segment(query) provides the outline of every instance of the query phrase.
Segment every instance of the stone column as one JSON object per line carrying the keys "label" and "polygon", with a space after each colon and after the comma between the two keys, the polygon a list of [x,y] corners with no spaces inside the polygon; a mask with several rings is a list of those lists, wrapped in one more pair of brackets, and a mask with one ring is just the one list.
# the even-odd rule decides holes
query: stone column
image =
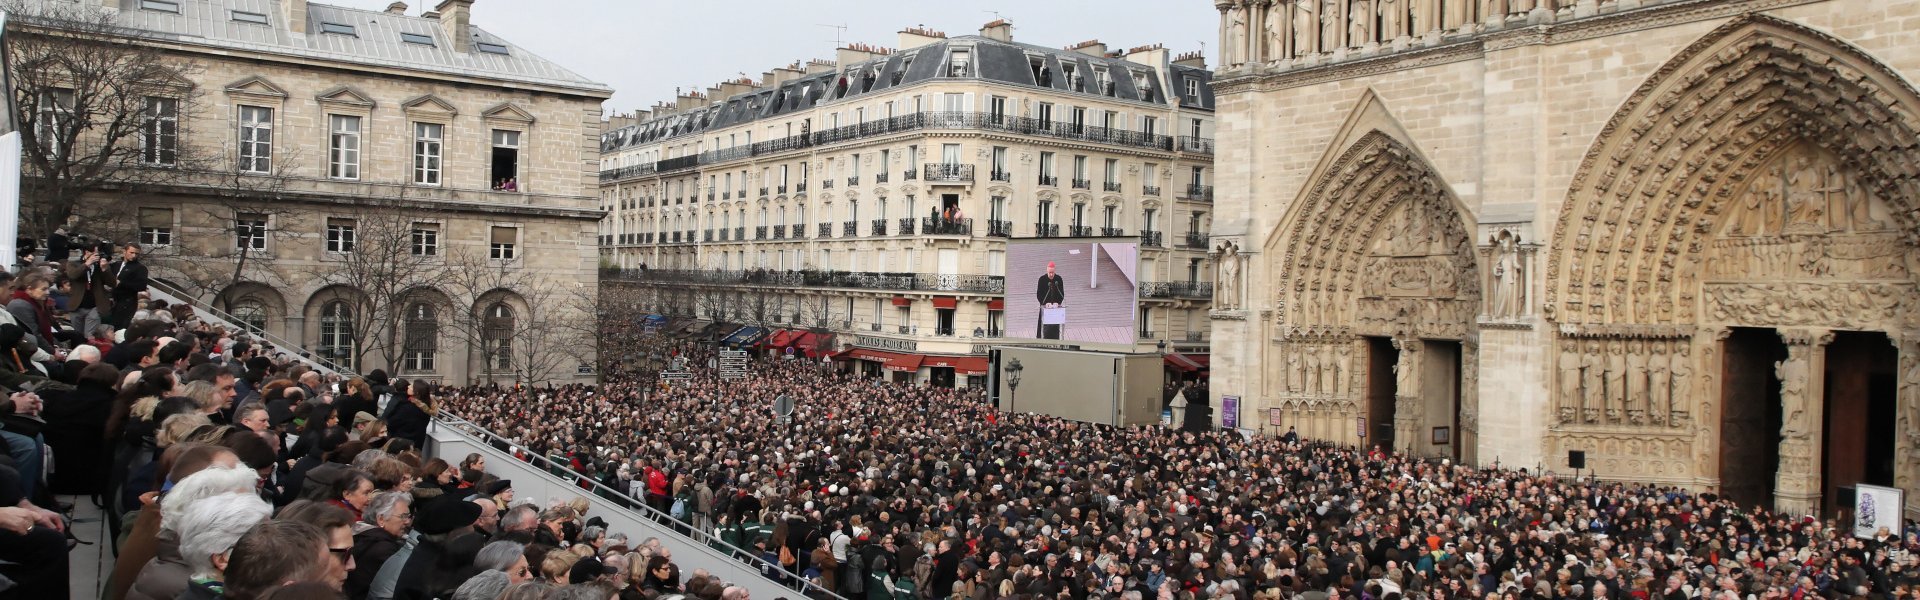
{"label": "stone column", "polygon": [[1920,387],[1920,330],[1912,330],[1898,334],[1889,334],[1898,352],[1896,427],[1898,434],[1896,441],[1895,485],[1907,491],[1907,504],[1905,511],[1910,518],[1920,511],[1920,424]]}
{"label": "stone column", "polygon": [[1232,3],[1228,0],[1221,0],[1216,3],[1216,7],[1220,14],[1219,40],[1220,46],[1220,59],[1222,68],[1229,68],[1235,65],[1232,45],[1233,35],[1231,20]]}
{"label": "stone column", "polygon": [[1820,467],[1823,444],[1822,425],[1824,412],[1825,348],[1833,339],[1832,331],[1820,329],[1782,329],[1778,333],[1788,350],[1787,358],[1776,363],[1775,372],[1781,383],[1782,423],[1778,470],[1776,476],[1775,509],[1793,515],[1818,513],[1823,494]]}
{"label": "stone column", "polygon": [[1267,10],[1265,0],[1249,0],[1247,7],[1248,16],[1246,20],[1248,30],[1247,41],[1248,47],[1247,62],[1253,64],[1263,63],[1271,59],[1267,54],[1266,24]]}
{"label": "stone column", "polygon": [[1391,341],[1399,351],[1394,367],[1396,384],[1395,391],[1394,434],[1396,450],[1410,454],[1424,445],[1420,438],[1425,432],[1420,431],[1423,407],[1419,393],[1418,352],[1421,348],[1421,342],[1415,339],[1396,338]]}
{"label": "stone column", "polygon": [[[1724,372],[1724,344],[1733,331],[1730,327],[1713,326],[1700,328],[1693,337],[1691,353],[1685,357],[1677,355],[1670,356],[1675,365],[1688,365],[1690,372],[1676,370],[1671,373],[1671,402],[1674,412],[1669,415],[1669,426],[1684,431],[1694,431],[1694,470],[1696,485],[1701,489],[1719,489],[1719,476],[1722,415],[1719,401],[1723,394],[1721,377]],[[1676,353],[1689,346],[1676,345]],[[1688,357],[1692,358],[1691,363],[1682,363]]]}

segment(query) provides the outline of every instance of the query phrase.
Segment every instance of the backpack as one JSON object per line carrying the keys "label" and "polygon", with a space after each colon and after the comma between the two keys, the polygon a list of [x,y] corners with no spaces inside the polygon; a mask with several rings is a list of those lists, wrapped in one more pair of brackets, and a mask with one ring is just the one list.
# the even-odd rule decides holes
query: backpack
{"label": "backpack", "polygon": [[687,502],[685,498],[676,498],[672,504],[669,513],[672,518],[682,521],[686,521],[689,517],[687,507]]}

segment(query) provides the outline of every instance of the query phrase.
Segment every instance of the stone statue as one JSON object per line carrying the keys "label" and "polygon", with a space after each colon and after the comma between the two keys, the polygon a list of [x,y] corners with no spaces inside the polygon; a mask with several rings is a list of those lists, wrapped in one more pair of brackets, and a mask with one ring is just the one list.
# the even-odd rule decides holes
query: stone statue
{"label": "stone statue", "polygon": [[1246,8],[1242,5],[1236,4],[1226,10],[1224,17],[1227,21],[1227,29],[1228,40],[1223,40],[1224,46],[1222,50],[1222,63],[1230,65],[1245,62],[1246,58],[1242,53],[1246,39],[1249,34],[1247,30]]}
{"label": "stone statue", "polygon": [[1815,164],[1811,151],[1804,151],[1793,159],[1793,165],[1787,176],[1786,221],[1784,229],[1788,231],[1825,231],[1825,220],[1827,184],[1824,180],[1825,171]]}
{"label": "stone statue", "polygon": [[1625,352],[1627,362],[1626,379],[1628,422],[1634,425],[1646,425],[1647,414],[1650,410],[1647,386],[1649,365],[1644,342],[1636,339],[1627,341]]}
{"label": "stone statue", "polygon": [[1599,423],[1605,400],[1605,375],[1606,371],[1604,350],[1600,341],[1588,341],[1586,352],[1582,354],[1582,416],[1585,423]]}
{"label": "stone statue", "polygon": [[1406,35],[1404,23],[1407,12],[1405,0],[1380,0],[1379,10],[1381,31],[1379,37],[1382,42],[1390,42]]}
{"label": "stone statue", "polygon": [[1320,50],[1325,51],[1330,51],[1343,47],[1340,38],[1342,25],[1336,0],[1326,0],[1322,5],[1320,17],[1321,25],[1321,31]]}
{"label": "stone statue", "polygon": [[1628,401],[1626,385],[1627,378],[1627,367],[1623,344],[1617,340],[1606,343],[1606,392],[1605,396],[1607,420],[1611,423],[1622,423],[1623,411]]}
{"label": "stone statue", "polygon": [[1495,257],[1492,275],[1493,283],[1487,291],[1490,296],[1491,316],[1498,318],[1515,318],[1521,316],[1524,296],[1523,266],[1520,260],[1517,236],[1510,231],[1500,231],[1493,239],[1495,246]]}
{"label": "stone statue", "polygon": [[1302,389],[1301,367],[1299,353],[1296,346],[1289,344],[1284,351],[1287,355],[1286,360],[1286,386],[1289,393],[1300,393]]}
{"label": "stone statue", "polygon": [[[1871,209],[1873,195],[1862,187],[1856,178],[1849,178],[1844,181],[1844,193],[1847,209],[1847,215],[1852,231],[1876,231],[1884,228],[1885,224],[1873,218]],[[1840,218],[1836,215],[1836,221]]]}
{"label": "stone statue", "polygon": [[1652,423],[1657,425],[1666,423],[1671,410],[1671,379],[1669,361],[1667,354],[1667,343],[1657,342],[1648,345],[1651,355],[1646,362],[1647,372],[1648,406],[1646,410]]}
{"label": "stone statue", "polygon": [[1783,184],[1783,177],[1778,166],[1770,168],[1765,176],[1755,180],[1739,204],[1741,211],[1734,226],[1738,235],[1761,236],[1771,232],[1772,215],[1778,215],[1783,209],[1781,202],[1781,188]]}
{"label": "stone statue", "polygon": [[1506,4],[1506,0],[1482,0],[1480,8],[1480,18],[1484,21],[1496,21],[1503,20],[1508,13],[1508,8]]}
{"label": "stone statue", "polygon": [[1676,427],[1684,426],[1685,422],[1684,416],[1693,398],[1691,384],[1692,365],[1689,353],[1690,341],[1681,341],[1676,343],[1668,363],[1670,370],[1670,393],[1668,398],[1669,426]]}
{"label": "stone statue", "polygon": [[1241,258],[1237,250],[1237,245],[1228,242],[1224,247],[1217,261],[1217,288],[1215,296],[1215,307],[1224,310],[1235,310],[1240,308]]}
{"label": "stone statue", "polygon": [[1783,412],[1781,435],[1784,441],[1801,441],[1807,439],[1810,435],[1807,401],[1805,394],[1807,379],[1806,351],[1803,346],[1790,346],[1788,358],[1775,362],[1775,375],[1781,383],[1780,394]]}
{"label": "stone statue", "polygon": [[1315,14],[1315,0],[1296,0],[1293,4],[1293,38],[1292,57],[1300,57],[1318,53],[1315,36],[1317,18]]}
{"label": "stone statue", "polygon": [[1335,366],[1334,392],[1338,394],[1346,394],[1351,393],[1351,382],[1353,375],[1351,361],[1351,352],[1352,348],[1350,343],[1343,343],[1337,347],[1337,360]]}
{"label": "stone statue", "polygon": [[1372,9],[1370,0],[1354,0],[1350,7],[1348,35],[1348,46],[1363,46],[1374,41],[1369,33],[1373,23]]}
{"label": "stone statue", "polygon": [[1559,360],[1559,379],[1558,422],[1563,423],[1573,422],[1581,405],[1582,363],[1577,340],[1567,339],[1562,341],[1562,348]]}
{"label": "stone statue", "polygon": [[1261,51],[1257,54],[1260,61],[1270,61],[1282,58],[1287,51],[1287,41],[1285,37],[1287,30],[1284,19],[1288,10],[1283,3],[1275,3],[1263,8],[1256,8],[1261,11],[1262,29],[1260,40]]}

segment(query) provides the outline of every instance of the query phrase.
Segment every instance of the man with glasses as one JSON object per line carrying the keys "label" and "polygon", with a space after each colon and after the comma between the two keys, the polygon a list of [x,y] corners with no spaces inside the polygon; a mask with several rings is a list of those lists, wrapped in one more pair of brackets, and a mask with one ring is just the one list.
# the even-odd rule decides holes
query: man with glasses
{"label": "man with glasses", "polygon": [[395,491],[376,494],[368,503],[364,512],[363,524],[354,527],[359,531],[353,535],[352,554],[356,567],[346,580],[344,590],[350,598],[367,597],[371,584],[380,570],[405,544],[407,534],[413,524],[412,498],[409,493]]}

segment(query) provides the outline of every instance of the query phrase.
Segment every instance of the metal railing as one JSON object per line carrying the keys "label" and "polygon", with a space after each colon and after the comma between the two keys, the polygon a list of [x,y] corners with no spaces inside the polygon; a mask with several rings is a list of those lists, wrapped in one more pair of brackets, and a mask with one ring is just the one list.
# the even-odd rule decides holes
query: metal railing
{"label": "metal railing", "polygon": [[832,189],[834,186],[834,181],[831,179],[824,179],[821,184],[822,189]]}
{"label": "metal railing", "polygon": [[822,238],[828,238],[832,237],[832,224],[827,222],[817,223],[817,237]]}
{"label": "metal railing", "polygon": [[802,181],[795,184],[795,193],[803,193],[807,191],[807,182]]}
{"label": "metal railing", "polygon": [[1011,221],[1001,220],[989,220],[989,236],[1000,237],[1011,237],[1012,233],[1013,225]]}
{"label": "metal railing", "polygon": [[1185,235],[1184,246],[1188,248],[1194,248],[1203,249],[1207,247],[1208,243],[1208,235],[1203,233],[1191,232]]}
{"label": "metal railing", "polygon": [[[598,480],[573,470],[569,463],[553,460],[533,452],[524,452],[518,461],[544,471],[546,475],[560,480],[570,487],[580,489],[679,535],[698,545],[713,549],[726,558],[742,562],[758,571],[771,582],[811,597],[818,596],[842,600],[847,600],[832,591],[813,584],[803,576],[788,570],[778,563],[765,560],[753,551],[735,546],[716,535],[647,505],[643,500],[631,497],[626,491],[604,485]],[[478,440],[480,444],[510,456],[516,456],[512,450],[521,447],[518,442],[498,435],[448,411],[441,411],[433,418],[437,423],[458,433]],[[766,577],[766,573],[774,573],[776,577]]]}
{"label": "metal railing", "polygon": [[922,235],[961,235],[966,236],[972,234],[972,218],[949,219],[945,218],[923,217],[922,222]]}
{"label": "metal railing", "polygon": [[995,170],[990,171],[990,180],[998,182],[1011,182],[1011,173],[1007,171],[995,169]]}
{"label": "metal railing", "polygon": [[734,239],[740,241],[746,240],[745,227],[743,226],[738,226],[734,228]]}
{"label": "metal railing", "polygon": [[355,371],[326,358],[320,357],[318,353],[252,325],[229,313],[202,301],[198,297],[158,279],[151,279],[149,283],[149,295],[154,298],[188,305],[196,312],[215,321],[222,321],[235,330],[245,331],[248,335],[266,341],[277,349],[288,352],[325,374],[336,374],[345,377],[358,376]]}
{"label": "metal railing", "polygon": [[1190,184],[1187,189],[1187,197],[1192,200],[1211,201],[1213,198],[1213,187],[1209,185]]}
{"label": "metal railing", "polygon": [[717,237],[719,241],[727,241],[729,238],[729,234],[730,232],[728,228],[719,228],[718,231],[718,235]]}
{"label": "metal railing", "polygon": [[776,225],[771,227],[771,238],[777,240],[785,239],[787,230],[786,226],[782,225]]}
{"label": "metal railing", "polygon": [[1058,177],[1050,175],[1041,175],[1038,179],[1039,185],[1048,186],[1058,186]]}
{"label": "metal railing", "polygon": [[764,225],[755,227],[755,233],[754,240],[762,240],[767,239],[768,233],[768,227]]}
{"label": "metal railing", "polygon": [[1101,235],[1107,237],[1117,237],[1125,235],[1123,228],[1111,227],[1101,227]]}
{"label": "metal railing", "polygon": [[871,226],[869,235],[877,237],[887,235],[887,219],[875,219],[871,222]]}
{"label": "metal railing", "polygon": [[702,240],[704,242],[714,242],[714,229],[707,229],[703,231]]}
{"label": "metal railing", "polygon": [[924,181],[961,182],[970,183],[974,181],[974,165],[955,163],[926,163],[924,167]]}
{"label": "metal railing", "polygon": [[801,271],[739,270],[610,269],[602,272],[603,280],[684,284],[729,285],[754,285],[789,288],[850,288],[901,291],[945,291],[995,294],[1004,292],[1004,278],[999,276],[977,275],[828,271],[805,270]]}
{"label": "metal railing", "polygon": [[875,174],[874,177],[876,183],[888,183],[889,179],[889,172],[882,171]]}
{"label": "metal railing", "polygon": [[1140,297],[1164,299],[1175,298],[1200,299],[1211,298],[1214,285],[1210,282],[1145,282],[1140,285]]}
{"label": "metal railing", "polygon": [[1142,186],[1142,194],[1150,196],[1159,196],[1161,191],[1160,186]]}
{"label": "metal railing", "polygon": [[804,224],[793,224],[790,226],[791,236],[794,239],[804,239],[806,230]]}
{"label": "metal railing", "polygon": [[849,187],[860,185],[859,184],[860,177],[857,175],[854,175],[847,177],[846,182]]}
{"label": "metal railing", "polygon": [[1162,231],[1143,231],[1141,233],[1142,245],[1152,247],[1163,247]]}
{"label": "metal railing", "polygon": [[1069,229],[1069,237],[1092,237],[1092,226],[1072,225]]}
{"label": "metal railing", "polygon": [[1176,150],[1183,152],[1188,152],[1210,154],[1214,154],[1214,142],[1211,138],[1207,138],[1190,136],[1180,136],[1177,141]]}
{"label": "metal railing", "polygon": [[898,235],[915,235],[915,229],[916,219],[912,217],[903,217],[898,220]]}
{"label": "metal railing", "polygon": [[1071,187],[1075,189],[1090,189],[1091,180],[1075,178],[1071,182]]}
{"label": "metal railing", "polygon": [[857,221],[843,221],[842,235],[845,237],[858,237],[858,232]]}
{"label": "metal railing", "polygon": [[917,171],[910,169],[903,171],[903,180],[917,180]]}
{"label": "metal railing", "polygon": [[1103,183],[1103,191],[1117,193],[1122,191],[1122,183],[1115,181],[1107,181]]}
{"label": "metal railing", "polygon": [[1035,236],[1044,238],[1059,237],[1059,225],[1049,223],[1041,222],[1035,224]]}

